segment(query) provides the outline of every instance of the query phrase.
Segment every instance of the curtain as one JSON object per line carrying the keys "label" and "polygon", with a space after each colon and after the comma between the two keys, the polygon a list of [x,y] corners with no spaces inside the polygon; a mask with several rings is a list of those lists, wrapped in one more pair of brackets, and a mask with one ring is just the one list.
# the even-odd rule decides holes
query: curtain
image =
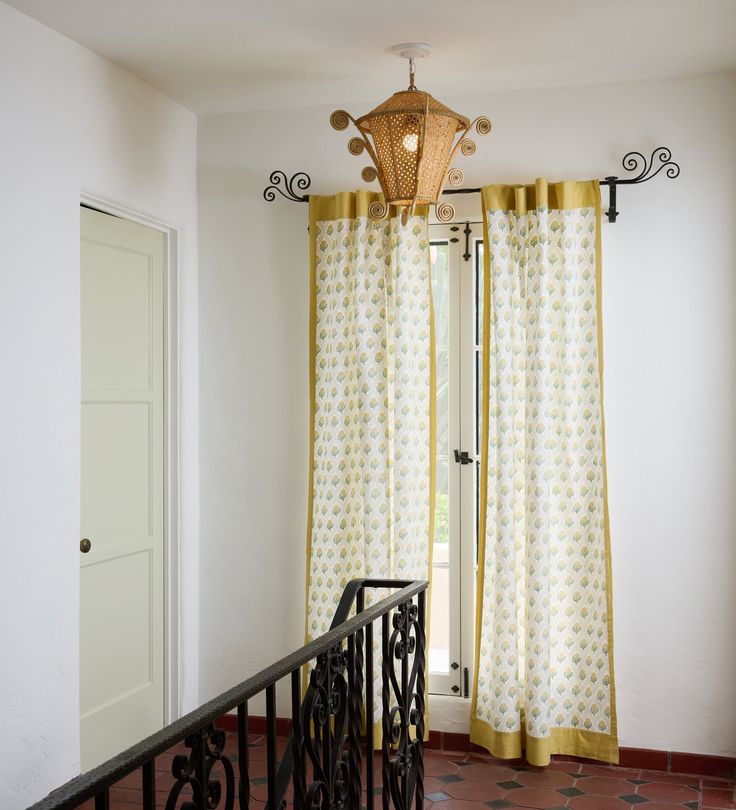
{"label": "curtain", "polygon": [[539,179],[534,187],[489,186],[482,189],[484,224],[484,296],[482,446],[480,486],[475,675],[470,725],[471,739],[502,759],[524,756],[533,765],[548,765],[551,754],[558,753],[618,762],[613,663],[610,549],[608,527],[602,387],[600,249],[600,190],[597,181],[550,184]]}
{"label": "curtain", "polygon": [[[311,286],[310,350],[311,402],[311,452],[307,563],[306,639],[310,640],[328,631],[340,595],[348,581],[357,577],[429,579],[434,500],[434,354],[427,215],[424,209],[403,224],[393,208],[387,220],[376,221],[369,216],[369,207],[384,200],[378,193],[360,192],[310,197]],[[375,718],[380,718],[380,627],[375,627],[375,671],[378,677]]]}

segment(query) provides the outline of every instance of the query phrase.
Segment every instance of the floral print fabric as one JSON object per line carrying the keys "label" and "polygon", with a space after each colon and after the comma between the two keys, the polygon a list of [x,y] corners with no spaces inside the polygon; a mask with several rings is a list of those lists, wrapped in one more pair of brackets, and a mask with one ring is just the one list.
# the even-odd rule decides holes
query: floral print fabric
{"label": "floral print fabric", "polygon": [[[610,553],[608,545],[600,348],[599,195],[597,183],[571,184],[556,190],[539,180],[535,189],[484,188],[485,217],[486,299],[484,333],[484,430],[479,571],[476,679],[471,721],[471,738],[498,756],[518,757],[523,747],[531,763],[544,766],[553,752],[617,761],[610,604]],[[555,196],[571,207],[555,207]]]}
{"label": "floral print fabric", "polygon": [[348,581],[360,577],[411,579],[428,579],[432,465],[431,428],[433,358],[428,228],[426,217],[412,216],[404,226],[397,217],[375,222],[366,212],[371,195],[360,194],[329,198],[311,197],[312,287],[313,446],[308,561],[307,636],[312,639],[328,631],[336,605]]}

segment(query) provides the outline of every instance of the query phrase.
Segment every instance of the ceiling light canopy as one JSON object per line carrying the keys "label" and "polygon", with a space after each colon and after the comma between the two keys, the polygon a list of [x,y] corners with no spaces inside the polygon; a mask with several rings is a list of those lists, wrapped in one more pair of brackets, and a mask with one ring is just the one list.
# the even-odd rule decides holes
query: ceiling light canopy
{"label": "ceiling light canopy", "polygon": [[468,157],[476,151],[475,143],[467,135],[474,129],[482,136],[490,132],[491,124],[487,117],[479,117],[472,122],[435,99],[428,93],[417,89],[414,83],[414,60],[428,55],[431,47],[425,43],[407,43],[395,46],[392,51],[409,60],[410,83],[407,90],[397,92],[370,112],[356,119],[344,110],[335,111],[329,120],[336,130],[345,130],[351,121],[361,135],[348,141],[348,150],[356,156],[367,150],[374,164],[363,169],[362,178],[367,182],[378,179],[387,204],[373,203],[370,215],[379,219],[387,215],[390,204],[404,208],[402,217],[405,221],[418,205],[435,205],[439,221],[448,221],[454,217],[454,209],[447,203],[437,205],[446,179],[453,185],[462,183],[463,175],[460,169],[449,169],[458,150]]}

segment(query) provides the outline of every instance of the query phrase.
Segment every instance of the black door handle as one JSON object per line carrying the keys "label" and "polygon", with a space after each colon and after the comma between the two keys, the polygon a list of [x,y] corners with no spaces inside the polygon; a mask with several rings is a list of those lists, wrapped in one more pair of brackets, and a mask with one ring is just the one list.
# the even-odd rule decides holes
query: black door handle
{"label": "black door handle", "polygon": [[456,449],[454,451],[454,458],[456,462],[465,465],[473,463],[473,459],[471,459],[467,451],[463,451],[461,452]]}

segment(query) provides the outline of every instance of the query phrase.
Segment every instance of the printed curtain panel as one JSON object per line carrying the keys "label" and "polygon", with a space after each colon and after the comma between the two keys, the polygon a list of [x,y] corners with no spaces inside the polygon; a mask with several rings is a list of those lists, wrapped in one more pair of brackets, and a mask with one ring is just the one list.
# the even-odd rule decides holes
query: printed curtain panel
{"label": "printed curtain panel", "polygon": [[[311,438],[310,509],[308,527],[306,633],[308,641],[327,632],[343,589],[352,578],[429,579],[434,492],[434,356],[427,211],[409,218],[404,226],[393,208],[387,220],[377,221],[368,216],[370,204],[384,200],[378,193],[358,192],[310,198],[311,281]],[[380,718],[380,626],[375,625],[376,718]],[[381,599],[387,592],[367,598],[367,603]]]}
{"label": "printed curtain panel", "polygon": [[600,190],[597,181],[550,184],[539,179],[534,187],[489,186],[482,189],[485,235],[482,445],[475,676],[470,726],[471,740],[503,759],[524,756],[533,765],[546,765],[554,753],[618,762],[613,663],[610,550],[609,546],[602,391],[600,255]]}

